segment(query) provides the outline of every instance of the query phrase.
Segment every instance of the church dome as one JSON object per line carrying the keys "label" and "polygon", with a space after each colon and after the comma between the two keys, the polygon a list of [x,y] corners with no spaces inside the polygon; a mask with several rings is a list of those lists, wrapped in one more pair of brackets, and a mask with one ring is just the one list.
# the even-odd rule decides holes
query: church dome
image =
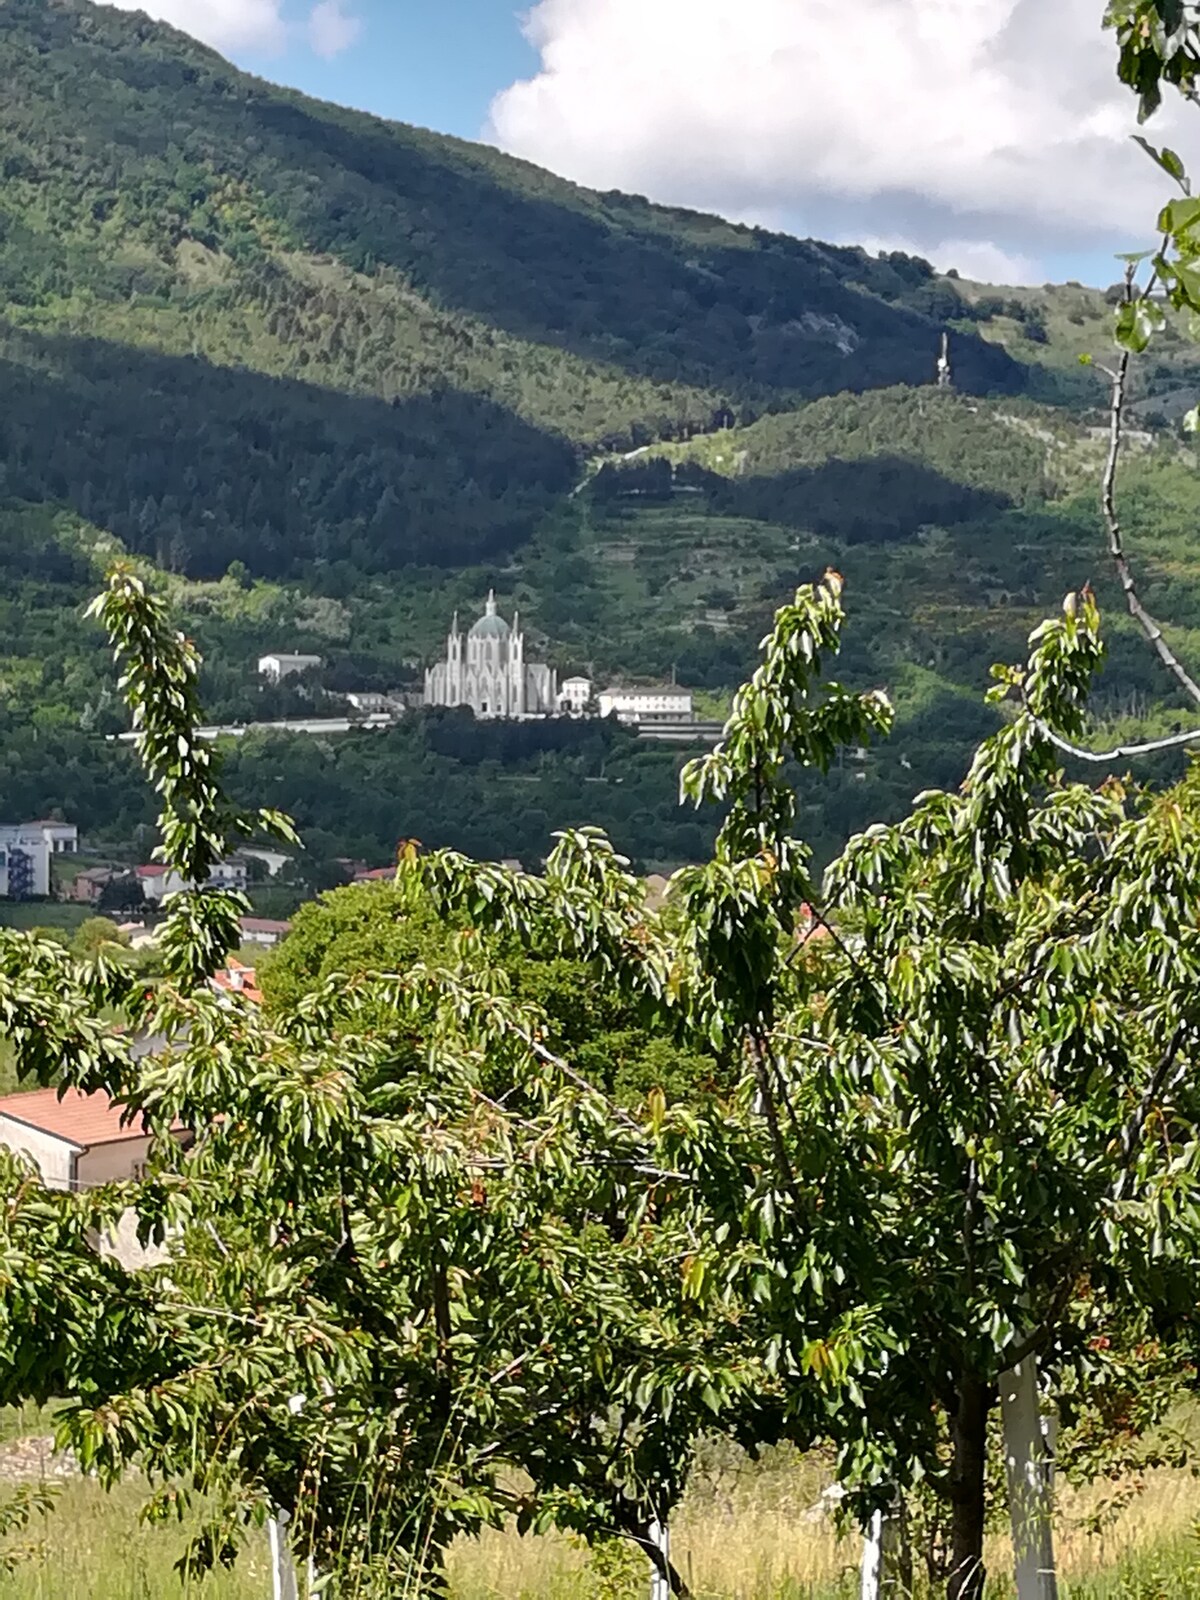
{"label": "church dome", "polygon": [[507,639],[511,631],[508,623],[497,614],[494,593],[489,595],[484,616],[475,623],[470,630],[469,639]]}

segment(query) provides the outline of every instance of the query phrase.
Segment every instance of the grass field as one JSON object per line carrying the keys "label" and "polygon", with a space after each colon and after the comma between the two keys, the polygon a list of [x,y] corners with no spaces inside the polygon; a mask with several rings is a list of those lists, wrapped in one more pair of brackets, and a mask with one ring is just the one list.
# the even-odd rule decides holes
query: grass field
{"label": "grass field", "polygon": [[[858,1540],[839,1537],[826,1516],[813,1509],[825,1478],[820,1461],[779,1452],[758,1467],[738,1463],[723,1450],[706,1463],[673,1522],[674,1555],[697,1600],[851,1600],[858,1595]],[[76,1481],[64,1485],[57,1511],[32,1529],[23,1558],[9,1575],[0,1573],[0,1600],[269,1600],[271,1586],[264,1539],[252,1540],[233,1571],[185,1586],[173,1570],[186,1532],[145,1528],[138,1520],[139,1490],[133,1483],[106,1497],[94,1484]],[[1143,1490],[1100,1539],[1082,1531],[1083,1516],[1096,1504],[1097,1492],[1063,1493],[1059,1515],[1059,1550],[1065,1600],[1200,1600],[1200,1546],[1193,1531],[1197,1510],[1194,1478],[1187,1472],[1148,1473]],[[478,1540],[462,1541],[452,1552],[449,1572],[451,1600],[635,1600],[648,1592],[648,1569],[640,1556],[624,1547],[594,1559],[576,1542],[559,1536],[520,1538],[511,1533],[488,1533]],[[1005,1540],[996,1537],[989,1552],[989,1600],[1010,1598]],[[28,1413],[23,1425],[35,1431],[47,1425]],[[19,1431],[11,1412],[6,1434]]]}
{"label": "grass field", "polygon": [[0,899],[0,926],[27,931],[36,928],[55,929],[71,933],[96,912],[92,907],[75,903],[51,901],[14,902]]}

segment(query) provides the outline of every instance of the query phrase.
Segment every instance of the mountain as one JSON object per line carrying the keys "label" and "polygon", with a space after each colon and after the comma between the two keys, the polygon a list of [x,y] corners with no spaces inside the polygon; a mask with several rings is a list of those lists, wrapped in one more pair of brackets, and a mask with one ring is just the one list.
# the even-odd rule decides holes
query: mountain
{"label": "mountain", "polygon": [[[837,391],[929,380],[942,325],[974,316],[971,300],[921,261],[793,239],[615,193],[595,194],[489,149],[323,104],[248,76],[186,36],[139,16],[77,0],[5,0],[0,7],[0,446],[10,495],[66,503],[172,569],[216,577],[235,558],[262,575],[297,573],[308,563],[350,560],[358,570],[389,571],[413,562],[456,563],[513,549],[575,477],[580,450],[679,436]],[[956,338],[957,381],[968,391],[1019,391],[1028,375],[1003,349],[964,330]]]}
{"label": "mountain", "polygon": [[[261,720],[329,707],[348,689],[411,687],[440,646],[453,609],[470,616],[493,585],[506,613],[519,606],[535,657],[594,677],[677,675],[715,716],[749,669],[778,601],[832,563],[846,575],[851,622],[838,674],[851,684],[887,686],[900,712],[892,741],[821,780],[801,779],[801,829],[826,858],[855,827],[902,814],[914,790],[958,782],[971,744],[994,723],[981,698],[993,660],[1020,658],[1026,633],[1070,588],[1090,580],[1108,612],[1111,658],[1097,704],[1110,734],[1178,719],[1110,579],[1096,504],[1104,387],[1077,358],[1110,342],[1107,294],[1075,285],[1002,290],[935,275],[927,262],[791,238],[572,184],[491,150],[319,103],[245,75],[179,32],[85,0],[0,0],[0,819],[62,811],[96,842],[124,857],[148,849],[156,805],[109,734],[124,726],[102,640],[79,619],[106,561],[120,548],[147,558],[206,657],[203,694],[215,721]],[[229,757],[238,797],[292,811],[326,867],[341,855],[387,860],[399,836],[536,862],[554,828],[595,820],[646,866],[700,856],[712,824],[677,807],[678,753],[600,727],[492,729],[451,713],[334,741],[251,735]],[[1145,597],[1200,651],[1199,489],[1192,450],[1171,425],[1200,380],[1191,345],[1168,331],[1138,378],[1138,438],[1121,489]],[[269,649],[307,649],[326,661],[321,686],[262,686],[252,663]],[[942,331],[950,330],[955,392],[931,386]]]}

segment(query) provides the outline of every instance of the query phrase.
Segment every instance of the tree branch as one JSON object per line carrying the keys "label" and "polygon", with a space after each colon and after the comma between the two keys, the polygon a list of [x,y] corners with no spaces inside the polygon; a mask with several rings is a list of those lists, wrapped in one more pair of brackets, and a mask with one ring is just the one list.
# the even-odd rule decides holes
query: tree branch
{"label": "tree branch", "polygon": [[[1193,704],[1200,706],[1200,688],[1171,650],[1158,623],[1142,604],[1125,550],[1122,530],[1116,503],[1116,483],[1124,434],[1124,419],[1131,352],[1122,349],[1112,380],[1108,455],[1102,480],[1101,507],[1108,538],[1108,549],[1125,597],[1127,608],[1167,670],[1175,679]],[[1131,263],[1125,274],[1124,304],[1128,305],[1134,302],[1133,279],[1136,268]],[[1146,299],[1156,280],[1156,275],[1137,299]]]}
{"label": "tree branch", "polygon": [[1144,756],[1182,748],[1200,741],[1200,726],[1180,733],[1135,744],[1121,745],[1106,751],[1092,751],[1057,734],[1046,722],[1030,713],[1031,719],[1037,731],[1057,749],[1074,758],[1092,764],[1106,764],[1117,760]]}
{"label": "tree branch", "polygon": [[1152,1073],[1136,1109],[1119,1137],[1123,1169],[1116,1188],[1116,1197],[1121,1199],[1128,1179],[1137,1145],[1154,1104],[1162,1092],[1164,1085],[1189,1032],[1189,1023],[1179,1023]]}
{"label": "tree branch", "polygon": [[[1114,1199],[1121,1199],[1129,1177],[1138,1141],[1155,1102],[1161,1094],[1191,1027],[1190,1023],[1179,1023],[1155,1066],[1138,1105],[1120,1136],[1121,1170],[1114,1192]],[[1048,1312],[1038,1325],[1021,1343],[1011,1346],[1003,1352],[1004,1370],[1009,1370],[1041,1351],[1051,1336],[1070,1298],[1075,1274],[1081,1263],[1077,1257],[1064,1263],[1063,1275]]]}

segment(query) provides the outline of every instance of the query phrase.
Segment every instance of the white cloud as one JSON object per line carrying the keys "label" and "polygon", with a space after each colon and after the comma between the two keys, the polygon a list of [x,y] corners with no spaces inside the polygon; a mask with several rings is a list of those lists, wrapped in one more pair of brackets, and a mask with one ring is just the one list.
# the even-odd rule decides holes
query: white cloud
{"label": "white cloud", "polygon": [[928,241],[916,242],[911,237],[893,236],[885,238],[865,237],[858,241],[870,253],[898,250],[908,254],[925,256],[941,273],[954,269],[964,278],[983,283],[1014,286],[1040,284],[1045,280],[1045,273],[1034,258],[1020,252],[1006,250],[990,240],[965,238],[948,239],[931,245]]}
{"label": "white cloud", "polygon": [[262,53],[278,53],[300,38],[317,54],[330,59],[353,44],[361,33],[361,20],[345,9],[345,0],[315,0],[304,24],[290,22],[285,15],[285,0],[107,0],[123,10],[144,10],[154,18],[171,24],[223,52],[252,51]]}
{"label": "white cloud", "polygon": [[585,183],[638,190],[654,197],[753,217],[786,217],[793,231],[849,240],[906,238],[925,255],[956,255],[960,270],[1039,277],[1038,255],[1139,245],[1152,228],[1165,183],[1128,139],[1136,124],[1133,98],[1115,82],[1113,38],[1100,32],[1098,0],[857,0],[851,17],[843,0],[538,0],[525,25],[542,62],[538,74],[503,91],[492,104],[488,133],[503,147]]}
{"label": "white cloud", "polygon": [[356,41],[361,31],[360,19],[344,11],[342,0],[318,0],[309,16],[307,29],[310,45],[317,54],[326,58],[332,58],[346,49]]}
{"label": "white cloud", "polygon": [[120,9],[144,11],[156,19],[166,22],[223,51],[246,49],[274,52],[285,47],[287,28],[282,15],[282,0],[109,0]]}

